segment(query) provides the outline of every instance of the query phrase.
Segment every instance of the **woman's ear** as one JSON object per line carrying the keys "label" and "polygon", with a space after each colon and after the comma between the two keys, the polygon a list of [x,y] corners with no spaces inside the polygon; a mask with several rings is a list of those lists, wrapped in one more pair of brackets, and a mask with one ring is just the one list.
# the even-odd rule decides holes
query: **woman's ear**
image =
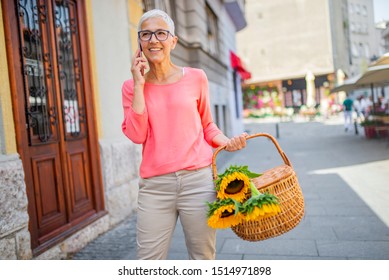
{"label": "woman's ear", "polygon": [[178,37],[176,36],[174,36],[173,39],[172,44],[172,48],[171,49],[173,50],[175,48],[178,41]]}

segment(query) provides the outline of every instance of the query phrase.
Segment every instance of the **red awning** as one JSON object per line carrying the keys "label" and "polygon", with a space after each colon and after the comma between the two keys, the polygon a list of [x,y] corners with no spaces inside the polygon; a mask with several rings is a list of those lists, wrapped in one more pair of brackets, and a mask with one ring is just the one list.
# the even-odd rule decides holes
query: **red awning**
{"label": "red awning", "polygon": [[230,55],[231,65],[240,75],[243,80],[246,80],[251,78],[251,73],[246,70],[243,65],[240,58],[234,53],[235,52],[230,51]]}

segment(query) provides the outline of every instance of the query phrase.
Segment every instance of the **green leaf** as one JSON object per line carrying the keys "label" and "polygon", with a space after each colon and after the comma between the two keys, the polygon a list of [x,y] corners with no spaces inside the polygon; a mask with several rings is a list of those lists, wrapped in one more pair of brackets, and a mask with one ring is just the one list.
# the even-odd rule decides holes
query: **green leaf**
{"label": "green leaf", "polygon": [[234,215],[236,216],[240,211],[241,205],[241,203],[237,202],[239,201],[234,200],[235,207],[235,211]]}
{"label": "green leaf", "polygon": [[274,195],[267,192],[265,193],[257,195],[251,197],[242,204],[240,208],[240,212],[244,214],[247,213],[251,213],[254,209],[256,207],[262,208],[264,204],[279,204],[278,202],[278,198]]}
{"label": "green leaf", "polygon": [[243,173],[250,178],[255,178],[262,175],[263,174],[252,172],[249,169],[248,171],[248,166],[242,166],[234,165],[230,165],[223,173],[219,174],[218,175],[218,179],[222,179],[223,177],[233,173],[235,172],[239,172]]}
{"label": "green leaf", "polygon": [[208,208],[207,216],[208,218],[213,215],[214,212],[218,209],[223,206],[232,205],[230,204],[235,204],[234,200],[233,200],[229,198],[228,199],[220,200],[216,200],[211,203],[207,202],[205,203],[207,204],[209,209]]}

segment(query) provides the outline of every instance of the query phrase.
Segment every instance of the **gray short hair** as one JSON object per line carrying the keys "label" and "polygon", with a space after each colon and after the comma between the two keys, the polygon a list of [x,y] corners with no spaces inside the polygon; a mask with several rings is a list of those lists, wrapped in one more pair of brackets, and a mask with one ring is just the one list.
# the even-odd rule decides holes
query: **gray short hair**
{"label": "gray short hair", "polygon": [[138,31],[142,30],[141,29],[141,26],[143,22],[151,18],[162,18],[167,24],[169,28],[170,33],[174,36],[175,28],[174,22],[173,21],[169,15],[165,12],[161,10],[157,9],[152,9],[154,10],[150,10],[143,14],[139,21],[138,26]]}

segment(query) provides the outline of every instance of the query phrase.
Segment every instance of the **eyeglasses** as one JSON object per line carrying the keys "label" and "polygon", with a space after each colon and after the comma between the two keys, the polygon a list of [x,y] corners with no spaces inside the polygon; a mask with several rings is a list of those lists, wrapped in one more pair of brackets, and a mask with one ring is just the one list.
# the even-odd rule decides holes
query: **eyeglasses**
{"label": "eyeglasses", "polygon": [[169,34],[171,34],[170,31],[161,29],[159,29],[154,32],[147,30],[142,30],[138,32],[138,38],[142,41],[150,41],[152,37],[153,33],[155,35],[156,39],[160,41],[164,41],[168,39]]}

